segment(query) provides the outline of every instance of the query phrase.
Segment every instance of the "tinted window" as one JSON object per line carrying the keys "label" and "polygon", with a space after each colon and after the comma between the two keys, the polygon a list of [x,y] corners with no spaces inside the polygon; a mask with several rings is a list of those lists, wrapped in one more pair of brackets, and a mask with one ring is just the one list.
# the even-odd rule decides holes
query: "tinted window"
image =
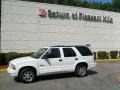
{"label": "tinted window", "polygon": [[[45,57],[50,58],[60,58],[60,52],[59,48],[51,48],[53,49],[49,49],[45,56]],[[44,58],[44,57],[43,56],[43,58]]]}
{"label": "tinted window", "polygon": [[86,56],[93,55],[89,48],[83,46],[79,46],[75,48],[80,52],[82,56]]}
{"label": "tinted window", "polygon": [[72,48],[63,48],[64,56],[65,57],[72,57],[76,56],[76,54]]}

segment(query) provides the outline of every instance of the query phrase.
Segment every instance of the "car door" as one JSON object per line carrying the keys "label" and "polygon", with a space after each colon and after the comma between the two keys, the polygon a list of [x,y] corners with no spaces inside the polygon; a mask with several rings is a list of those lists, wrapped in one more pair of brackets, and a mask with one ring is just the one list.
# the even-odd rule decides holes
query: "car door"
{"label": "car door", "polygon": [[63,71],[73,71],[74,69],[74,65],[76,61],[77,60],[78,60],[77,56],[74,50],[72,49],[74,48],[68,48],[70,47],[66,48],[68,47],[64,48],[63,49],[63,60],[62,58],[63,62]]}
{"label": "car door", "polygon": [[39,69],[41,74],[44,73],[42,74],[47,73],[51,73],[62,72],[62,64],[60,50],[59,48],[50,48],[42,58],[39,62]]}

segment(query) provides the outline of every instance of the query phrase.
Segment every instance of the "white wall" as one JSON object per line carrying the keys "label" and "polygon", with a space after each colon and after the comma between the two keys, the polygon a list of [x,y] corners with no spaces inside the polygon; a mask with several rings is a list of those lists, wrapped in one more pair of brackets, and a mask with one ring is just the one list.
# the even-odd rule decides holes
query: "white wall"
{"label": "white wall", "polygon": [[[84,8],[76,7],[60,5],[56,5],[41,3],[32,2],[28,2],[16,0],[2,0],[2,5],[1,26],[1,51],[4,52],[12,51],[23,52],[29,52],[37,50],[41,47],[55,45],[78,45],[91,44],[91,48],[95,51],[104,50],[110,51],[108,50],[120,50],[120,13],[99,10]],[[50,9],[54,11],[58,10],[59,11],[68,12],[72,13],[73,12],[81,12],[86,14],[106,16],[111,16],[113,19],[113,24],[104,23],[92,22],[81,21],[65,20],[49,19],[48,17],[44,18],[42,18],[37,14],[39,14],[38,9],[40,9],[41,8]]]}

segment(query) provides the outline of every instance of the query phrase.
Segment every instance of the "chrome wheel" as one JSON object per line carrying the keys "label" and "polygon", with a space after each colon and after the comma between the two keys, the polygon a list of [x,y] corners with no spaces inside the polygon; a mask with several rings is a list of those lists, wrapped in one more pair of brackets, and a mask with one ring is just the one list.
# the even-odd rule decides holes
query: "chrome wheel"
{"label": "chrome wheel", "polygon": [[86,73],[86,67],[79,67],[78,69],[78,73],[79,75],[84,76]]}
{"label": "chrome wheel", "polygon": [[28,83],[32,82],[35,78],[35,74],[33,69],[27,68],[25,69],[24,69],[21,71],[19,76],[21,81]]}
{"label": "chrome wheel", "polygon": [[77,75],[78,76],[82,76],[82,77],[86,75],[87,73],[87,69],[85,65],[79,65],[76,67],[76,71],[75,71]]}
{"label": "chrome wheel", "polygon": [[23,80],[27,82],[31,82],[34,78],[34,73],[31,71],[27,71],[23,73],[22,78]]}

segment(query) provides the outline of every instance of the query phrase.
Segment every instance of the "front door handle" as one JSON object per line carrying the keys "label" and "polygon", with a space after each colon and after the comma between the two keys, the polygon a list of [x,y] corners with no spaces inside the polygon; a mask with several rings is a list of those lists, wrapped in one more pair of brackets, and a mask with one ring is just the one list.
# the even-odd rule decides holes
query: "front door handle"
{"label": "front door handle", "polygon": [[78,58],[75,58],[75,60],[78,60]]}
{"label": "front door handle", "polygon": [[59,61],[62,61],[62,59],[59,59]]}

